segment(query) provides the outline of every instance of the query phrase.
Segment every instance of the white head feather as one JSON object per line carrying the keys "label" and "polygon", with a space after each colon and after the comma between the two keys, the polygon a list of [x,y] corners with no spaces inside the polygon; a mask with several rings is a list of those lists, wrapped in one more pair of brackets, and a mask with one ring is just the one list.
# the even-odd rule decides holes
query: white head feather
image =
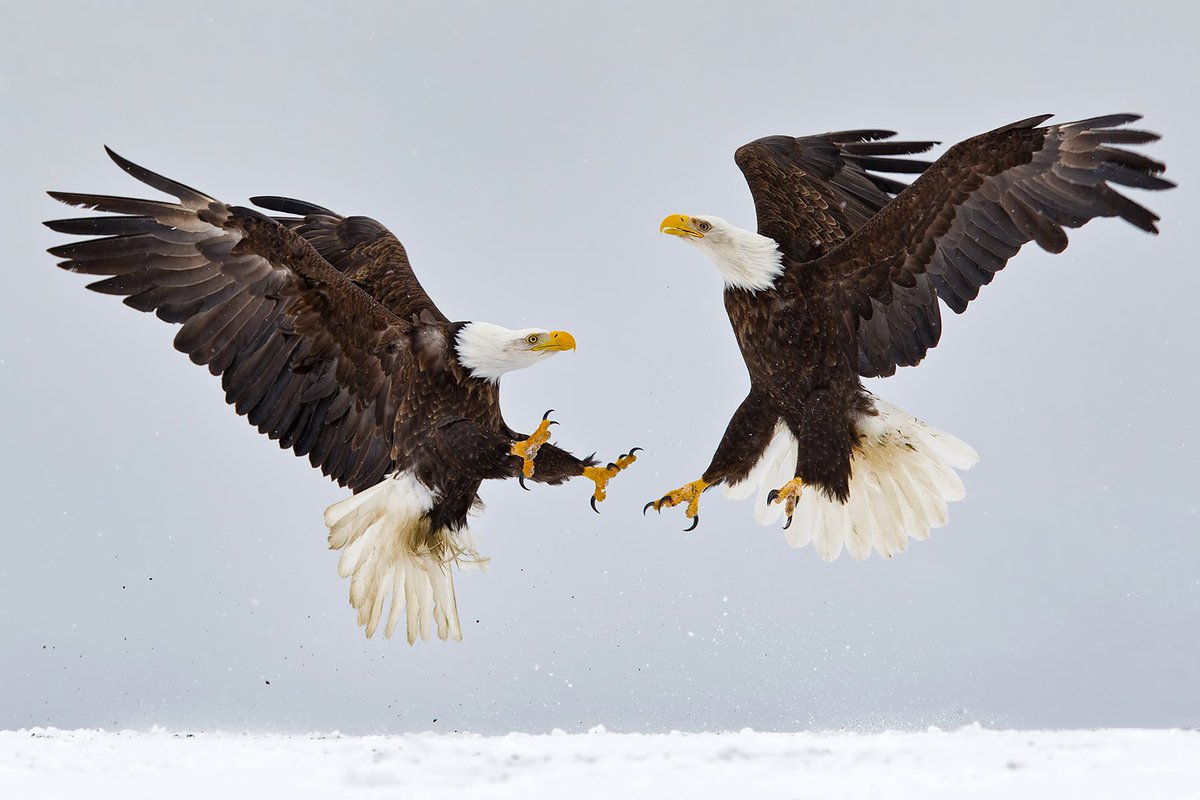
{"label": "white head feather", "polygon": [[753,291],[766,290],[773,286],[777,277],[783,273],[782,254],[773,239],[739,227],[717,216],[697,216],[673,215],[665,218],[660,228],[661,232],[677,236],[701,250],[716,264],[727,286]]}
{"label": "white head feather", "polygon": [[456,338],[455,347],[459,361],[474,377],[495,382],[505,373],[533,365],[561,351],[575,348],[574,338],[567,332],[533,328],[515,330],[484,322],[469,322],[461,328]]}

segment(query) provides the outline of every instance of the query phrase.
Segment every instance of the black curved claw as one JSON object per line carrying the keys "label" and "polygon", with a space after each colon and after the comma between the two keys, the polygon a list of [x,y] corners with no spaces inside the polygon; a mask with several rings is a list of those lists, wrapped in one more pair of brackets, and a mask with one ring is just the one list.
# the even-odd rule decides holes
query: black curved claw
{"label": "black curved claw", "polygon": [[788,515],[786,523],[783,526],[782,530],[787,530],[791,526],[793,519],[792,515]]}
{"label": "black curved claw", "polygon": [[768,494],[766,501],[767,505],[771,505],[779,495],[779,489],[772,489]]}
{"label": "black curved claw", "polygon": [[607,466],[607,469],[615,471],[619,470],[618,466],[614,463],[613,462],[609,462]]}
{"label": "black curved claw", "polygon": [[655,501],[650,501],[644,506],[643,511],[643,516],[645,516],[646,512],[651,508],[655,506]]}
{"label": "black curved claw", "polygon": [[698,513],[693,519],[692,525],[685,529],[684,528],[684,532],[689,532],[694,530],[698,526],[700,519]]}
{"label": "black curved claw", "polygon": [[523,472],[519,472],[517,476],[519,484],[521,488],[527,491],[531,491],[525,482],[525,477]]}
{"label": "black curved claw", "polygon": [[593,511],[598,514],[600,513],[598,509],[597,504],[596,497],[593,495],[590,499],[590,504]]}
{"label": "black curved claw", "polygon": [[640,447],[634,447],[625,455],[629,456],[633,456],[636,452],[645,450]]}
{"label": "black curved claw", "polygon": [[542,420],[544,421],[548,418],[550,414],[554,412],[554,409],[551,409],[544,413]]}

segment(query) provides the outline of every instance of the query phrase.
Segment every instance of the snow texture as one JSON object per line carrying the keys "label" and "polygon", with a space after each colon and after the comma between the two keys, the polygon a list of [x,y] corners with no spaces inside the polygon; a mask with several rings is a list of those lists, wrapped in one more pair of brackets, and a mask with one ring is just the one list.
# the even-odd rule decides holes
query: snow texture
{"label": "snow texture", "polygon": [[390,736],[194,734],[161,731],[112,733],[90,730],[36,729],[0,732],[0,798],[107,798],[290,798],[522,798],[732,798],[951,798],[1036,800],[1040,798],[1196,798],[1200,785],[1200,732],[1190,730],[994,731],[972,726],[956,731],[869,734],[791,733],[615,734],[598,727],[586,734],[481,736],[420,734]]}

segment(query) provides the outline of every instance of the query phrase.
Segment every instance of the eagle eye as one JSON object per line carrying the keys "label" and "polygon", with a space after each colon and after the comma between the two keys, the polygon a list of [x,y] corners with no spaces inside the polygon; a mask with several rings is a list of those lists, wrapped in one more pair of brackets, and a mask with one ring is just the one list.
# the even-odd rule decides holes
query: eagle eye
{"label": "eagle eye", "polygon": [[540,338],[539,334],[530,334],[524,339],[528,344],[533,345],[537,344]]}
{"label": "eagle eye", "polygon": [[706,232],[710,230],[712,226],[709,222],[701,220],[697,221],[697,228],[702,232]]}

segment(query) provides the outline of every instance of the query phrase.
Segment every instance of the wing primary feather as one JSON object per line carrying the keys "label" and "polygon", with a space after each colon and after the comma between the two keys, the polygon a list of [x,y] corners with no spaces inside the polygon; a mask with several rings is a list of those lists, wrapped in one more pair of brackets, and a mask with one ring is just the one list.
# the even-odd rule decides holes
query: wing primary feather
{"label": "wing primary feather", "polygon": [[996,129],[989,133],[1000,133],[1015,130],[1035,128],[1055,115],[1051,113],[1038,115],[1014,122]]}
{"label": "wing primary feather", "polygon": [[858,165],[865,170],[892,173],[921,174],[932,162],[915,159],[904,159],[880,156],[853,155],[847,156],[847,160]]}
{"label": "wing primary feather", "polygon": [[[1100,129],[1111,128],[1141,120],[1143,115],[1132,113],[1118,113],[1093,117],[1062,124],[1055,126],[1066,130],[1070,130],[1083,128],[1088,129]],[[1040,119],[1037,124],[1045,119]]]}
{"label": "wing primary feather", "polygon": [[214,199],[195,189],[144,168],[124,158],[105,145],[105,150],[108,155],[119,167],[136,179],[152,187],[176,197],[187,206],[194,209],[202,208],[214,202]]}
{"label": "wing primary feather", "polygon": [[336,217],[340,216],[334,212],[321,206],[292,198],[277,196],[254,196],[249,199],[252,204],[261,208],[287,214],[294,214],[302,217],[312,214],[321,214]]}
{"label": "wing primary feather", "polygon": [[199,230],[212,229],[212,223],[199,219],[196,215],[177,205],[166,202],[107,195],[99,195],[50,191],[48,195],[59,201],[70,205],[89,208],[103,212],[153,217],[162,224],[187,230]]}
{"label": "wing primary feather", "polygon": [[156,220],[148,216],[117,216],[113,217],[89,217],[53,220],[42,222],[45,226],[59,233],[78,235],[122,236],[152,233],[162,227]]}
{"label": "wing primary feather", "polygon": [[854,157],[865,156],[880,156],[916,154],[925,152],[942,143],[938,141],[876,141],[848,143],[843,146],[843,150]]}

